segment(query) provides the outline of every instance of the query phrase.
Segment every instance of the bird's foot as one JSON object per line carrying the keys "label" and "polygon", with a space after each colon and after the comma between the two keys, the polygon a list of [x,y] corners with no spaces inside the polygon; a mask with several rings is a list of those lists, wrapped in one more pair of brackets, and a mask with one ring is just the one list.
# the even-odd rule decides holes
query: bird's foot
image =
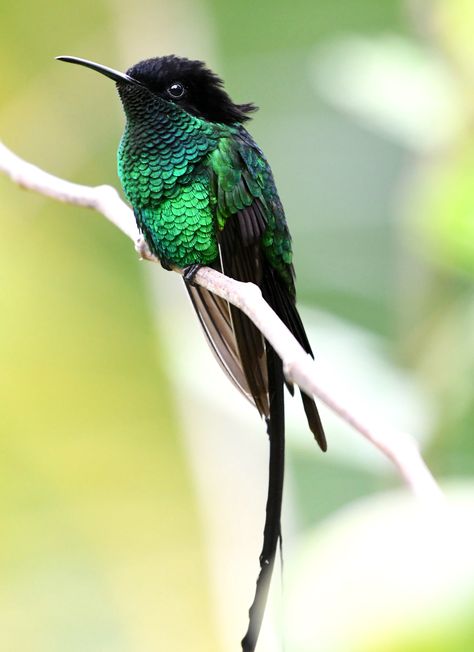
{"label": "bird's foot", "polygon": [[183,278],[186,284],[193,285],[194,283],[194,279],[196,274],[203,265],[198,263],[199,264],[193,264],[186,266],[183,270]]}

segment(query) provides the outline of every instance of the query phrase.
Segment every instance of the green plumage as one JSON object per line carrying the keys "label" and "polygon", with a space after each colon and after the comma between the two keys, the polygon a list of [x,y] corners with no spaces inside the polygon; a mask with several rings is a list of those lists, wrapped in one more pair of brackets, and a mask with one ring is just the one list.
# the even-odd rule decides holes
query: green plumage
{"label": "green plumage", "polygon": [[148,98],[146,113],[133,103],[131,109],[126,103],[127,122],[118,153],[118,172],[126,194],[134,209],[137,221],[153,251],[165,265],[183,267],[193,264],[210,264],[218,258],[218,234],[225,226],[229,218],[259,199],[266,225],[262,238],[262,246],[271,265],[277,269],[293,294],[291,241],[270,168],[262,153],[243,126],[212,123],[189,114],[178,107],[159,98]]}
{"label": "green plumage", "polygon": [[[312,352],[295,304],[294,272],[292,262],[291,238],[271,170],[263,154],[243,125],[253,105],[235,105],[222,88],[222,81],[200,62],[170,56],[142,61],[128,70],[126,75],[86,62],[117,81],[117,87],[126,115],[126,125],[118,153],[118,172],[126,195],[133,207],[137,222],[151,250],[166,268],[208,265],[238,280],[257,284],[261,289],[264,297],[308,353]],[[240,311],[199,288],[187,288],[210,345],[222,367],[234,383],[265,417],[269,417],[271,398],[267,365],[266,344],[260,332]],[[313,400],[302,394],[310,428],[324,450],[326,444],[320,420]]]}
{"label": "green plumage", "polygon": [[118,172],[126,194],[134,209],[137,221],[153,251],[165,264],[181,267],[196,263],[208,264],[215,260],[218,254],[209,176],[203,166],[203,161],[217,144],[218,136],[212,126],[171,106],[163,108],[164,102],[158,99],[151,103],[156,105],[156,113],[150,110],[149,119],[138,110],[130,112],[118,152]]}

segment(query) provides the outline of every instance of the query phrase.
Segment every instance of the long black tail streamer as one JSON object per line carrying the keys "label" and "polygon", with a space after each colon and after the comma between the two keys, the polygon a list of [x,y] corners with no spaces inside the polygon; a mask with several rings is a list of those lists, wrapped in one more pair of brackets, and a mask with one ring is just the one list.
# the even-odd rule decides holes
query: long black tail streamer
{"label": "long black tail streamer", "polygon": [[281,539],[281,517],[284,475],[285,446],[284,405],[284,380],[282,362],[270,345],[266,342],[270,403],[270,415],[267,421],[267,431],[269,438],[270,453],[269,458],[269,474],[265,521],[263,537],[263,545],[260,557],[260,570],[257,580],[254,600],[249,610],[249,623],[247,632],[241,643],[243,652],[254,652],[261,627],[268,595],[278,544]]}

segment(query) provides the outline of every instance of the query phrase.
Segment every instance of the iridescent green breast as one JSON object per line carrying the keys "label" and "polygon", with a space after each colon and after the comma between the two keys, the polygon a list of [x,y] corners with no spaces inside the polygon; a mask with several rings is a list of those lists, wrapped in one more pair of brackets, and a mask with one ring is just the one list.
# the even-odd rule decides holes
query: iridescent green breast
{"label": "iridescent green breast", "polygon": [[126,194],[133,207],[138,225],[152,251],[166,265],[182,267],[193,264],[210,264],[218,258],[217,231],[223,229],[230,216],[239,219],[240,211],[253,204],[257,204],[265,222],[266,227],[261,235],[262,248],[271,265],[280,273],[290,291],[294,293],[291,242],[283,210],[275,186],[270,168],[263,154],[243,127],[236,125],[230,126],[208,122],[198,118],[168,103],[163,103],[148,118],[140,112],[137,120],[129,117],[118,151],[118,172]]}
{"label": "iridescent green breast", "polygon": [[118,172],[125,192],[133,207],[138,224],[153,252],[165,263],[182,267],[195,263],[208,264],[215,260],[218,253],[212,207],[213,203],[209,175],[205,162],[208,155],[216,146],[220,135],[219,127],[180,112],[171,116],[164,113],[154,117],[153,124],[128,122],[121,141],[118,154]]}
{"label": "iridescent green breast", "polygon": [[201,174],[184,185],[180,185],[156,206],[148,205],[135,210],[138,224],[153,252],[166,264],[182,267],[198,263],[205,265],[212,263],[218,256],[215,222],[213,218],[213,201],[210,195],[210,187],[208,174]]}

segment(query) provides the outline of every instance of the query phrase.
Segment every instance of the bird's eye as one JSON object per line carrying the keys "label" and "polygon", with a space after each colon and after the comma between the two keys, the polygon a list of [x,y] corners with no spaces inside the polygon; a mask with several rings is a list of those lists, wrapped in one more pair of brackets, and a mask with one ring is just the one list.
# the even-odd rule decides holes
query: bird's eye
{"label": "bird's eye", "polygon": [[167,91],[169,96],[173,99],[178,99],[182,98],[185,93],[185,89],[183,85],[179,82],[174,82],[168,87]]}

